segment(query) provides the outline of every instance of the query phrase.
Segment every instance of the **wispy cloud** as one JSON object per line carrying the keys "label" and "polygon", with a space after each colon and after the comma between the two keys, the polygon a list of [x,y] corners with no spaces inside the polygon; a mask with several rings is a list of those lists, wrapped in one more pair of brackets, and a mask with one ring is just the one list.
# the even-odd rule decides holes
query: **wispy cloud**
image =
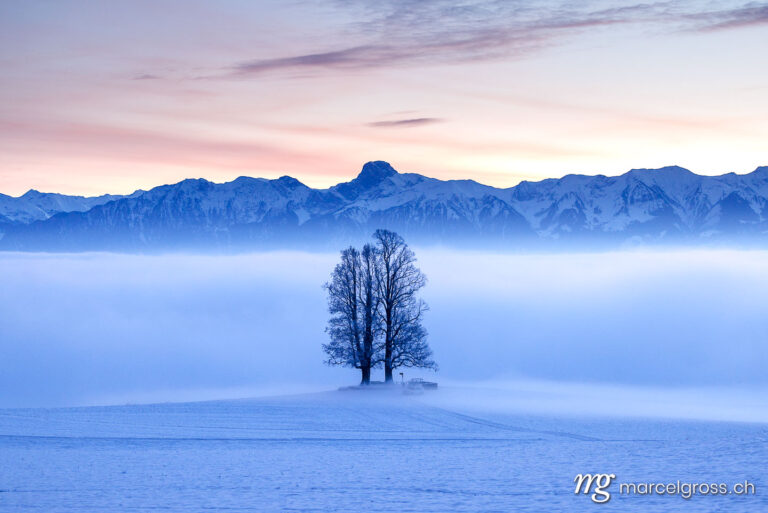
{"label": "wispy cloud", "polygon": [[133,80],[157,80],[161,78],[160,76],[153,74],[141,74],[136,76],[135,77],[134,75]]}
{"label": "wispy cloud", "polygon": [[493,29],[487,29],[459,36],[454,35],[427,43],[416,41],[406,41],[395,44],[374,44],[349,47],[318,53],[313,53],[279,58],[248,61],[235,64],[231,69],[229,76],[242,77],[252,76],[280,70],[298,72],[307,72],[327,70],[356,70],[409,65],[474,61],[528,52],[539,47],[542,40],[532,36],[523,37],[515,34]]}
{"label": "wispy cloud", "polygon": [[398,128],[413,127],[444,122],[444,120],[440,118],[428,117],[423,117],[421,118],[401,119],[395,120],[379,121],[368,123],[366,126],[378,128]]}
{"label": "wispy cloud", "polygon": [[694,28],[699,31],[709,31],[740,28],[765,24],[768,24],[768,3],[760,4],[749,4],[743,7],[738,8],[706,12],[695,14],[689,17],[702,23]]}
{"label": "wispy cloud", "polygon": [[491,1],[457,7],[453,2],[438,1],[417,3],[393,1],[365,7],[360,19],[352,24],[352,37],[345,39],[359,43],[339,45],[326,51],[240,62],[233,65],[228,76],[245,77],[280,71],[299,72],[301,76],[324,70],[341,70],[368,69],[384,67],[464,62],[524,56],[552,43],[555,38],[565,33],[627,22],[626,17],[630,11],[610,10],[591,12],[577,12],[525,7]]}
{"label": "wispy cloud", "polygon": [[768,23],[768,4],[735,4],[731,8],[714,11],[703,11],[700,5],[693,1],[640,3],[607,8],[588,2],[578,4],[556,3],[533,6],[525,3],[488,0],[462,4],[446,0],[415,2],[403,0],[377,1],[339,1],[338,6],[348,17],[351,13],[356,20],[350,24],[350,37],[345,38],[346,44],[332,45],[325,51],[240,62],[231,66],[226,76],[242,78],[281,71],[304,77],[327,71],[371,69],[398,66],[456,63],[526,57],[536,51],[556,44],[568,35],[623,24],[651,24],[663,30],[683,30],[706,31]]}
{"label": "wispy cloud", "polygon": [[385,64],[401,60],[404,56],[396,48],[384,46],[366,45],[325,52],[300,55],[290,57],[249,61],[237,64],[232,68],[236,74],[242,75],[257,74],[276,70],[287,69],[314,68],[361,68]]}

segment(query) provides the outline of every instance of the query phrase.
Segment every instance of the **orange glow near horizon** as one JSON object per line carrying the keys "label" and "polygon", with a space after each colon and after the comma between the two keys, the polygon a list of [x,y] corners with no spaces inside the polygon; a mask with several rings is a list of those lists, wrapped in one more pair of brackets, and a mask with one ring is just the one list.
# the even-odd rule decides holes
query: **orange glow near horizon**
{"label": "orange glow near horizon", "polygon": [[[269,2],[218,5],[203,0],[117,3],[98,7],[83,0],[68,0],[40,8],[20,1],[0,5],[0,56],[5,70],[0,78],[0,193],[17,196],[29,189],[76,194],[127,193],[195,176],[221,183],[243,175],[273,178],[288,174],[315,188],[351,180],[367,160],[387,160],[400,172],[415,172],[443,179],[468,178],[499,187],[573,173],[618,175],[632,168],[680,165],[700,174],[745,173],[768,163],[768,73],[763,52],[768,45],[768,14],[738,2],[726,2],[717,10],[702,11],[694,1],[676,3],[675,8],[590,2],[579,10],[564,10],[547,1],[525,11],[510,9],[488,16],[481,0],[466,15],[424,4],[404,12],[397,2],[371,3],[368,7],[293,5]],[[443,32],[437,19],[452,29]]]}

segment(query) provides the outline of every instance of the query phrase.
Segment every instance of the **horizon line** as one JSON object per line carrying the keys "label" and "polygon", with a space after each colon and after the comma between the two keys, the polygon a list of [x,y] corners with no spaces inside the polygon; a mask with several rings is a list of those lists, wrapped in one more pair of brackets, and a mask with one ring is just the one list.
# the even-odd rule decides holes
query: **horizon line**
{"label": "horizon line", "polygon": [[94,195],[74,194],[69,194],[57,192],[42,191],[33,187],[16,196],[4,193],[0,191],[0,195],[14,199],[20,199],[29,193],[48,194],[54,194],[71,197],[96,198],[106,196],[130,196],[140,192],[144,193],[160,187],[172,186],[187,181],[203,181],[216,185],[223,185],[231,183],[243,178],[255,180],[276,181],[285,178],[290,178],[311,189],[320,191],[327,190],[342,184],[349,183],[357,178],[364,167],[370,164],[381,163],[387,164],[398,174],[414,174],[443,182],[451,182],[470,181],[486,187],[501,190],[507,190],[515,188],[524,183],[539,183],[550,180],[562,180],[568,177],[586,177],[595,178],[599,177],[612,178],[618,178],[634,171],[657,171],[676,168],[686,171],[698,177],[718,178],[730,175],[747,176],[767,167],[768,165],[757,165],[753,170],[743,173],[729,172],[713,175],[700,174],[685,167],[676,164],[653,168],[632,168],[619,174],[613,174],[609,175],[601,173],[594,174],[576,173],[566,173],[559,177],[552,176],[536,180],[522,179],[517,184],[507,187],[500,187],[483,183],[471,178],[451,178],[447,179],[437,178],[412,171],[399,171],[386,160],[372,160],[366,162],[352,179],[334,184],[328,187],[311,187],[301,180],[291,175],[282,175],[276,178],[269,178],[257,176],[241,175],[227,181],[217,182],[204,177],[188,177],[177,181],[155,185],[146,189],[138,188],[126,193],[103,193]]}

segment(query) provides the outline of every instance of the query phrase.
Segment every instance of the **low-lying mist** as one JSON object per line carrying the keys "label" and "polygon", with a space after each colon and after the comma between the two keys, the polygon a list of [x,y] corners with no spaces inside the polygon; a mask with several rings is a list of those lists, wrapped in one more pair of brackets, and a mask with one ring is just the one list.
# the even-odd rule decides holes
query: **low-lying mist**
{"label": "low-lying mist", "polygon": [[[325,340],[326,304],[322,287],[337,259],[335,254],[271,253],[231,256],[146,256],[103,254],[60,255],[0,253],[0,407],[46,406],[206,399],[319,389],[357,383],[358,371],[325,367],[320,346]],[[719,250],[540,255],[493,254],[416,249],[420,266],[430,279],[423,295],[432,309],[425,318],[439,373],[405,369],[406,378],[419,376],[444,382],[476,382],[492,380],[529,380],[668,389],[759,387],[768,384],[768,252]]]}

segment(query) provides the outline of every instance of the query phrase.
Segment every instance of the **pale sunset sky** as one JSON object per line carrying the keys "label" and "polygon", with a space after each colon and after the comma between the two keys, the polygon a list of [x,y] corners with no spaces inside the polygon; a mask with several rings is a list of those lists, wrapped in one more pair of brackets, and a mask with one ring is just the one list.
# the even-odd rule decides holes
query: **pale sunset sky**
{"label": "pale sunset sky", "polygon": [[2,0],[0,8],[0,193],[19,195],[29,189],[76,194],[126,193],[197,176],[221,183],[243,175],[272,178],[288,174],[311,186],[324,187],[353,178],[366,160],[387,160],[398,170],[442,178],[469,178],[498,187],[573,173],[617,175],[631,168],[678,164],[701,174],[745,173],[768,163],[768,2],[718,1],[609,2],[596,0],[531,2],[490,0],[465,1],[345,0],[323,2],[230,0]]}

